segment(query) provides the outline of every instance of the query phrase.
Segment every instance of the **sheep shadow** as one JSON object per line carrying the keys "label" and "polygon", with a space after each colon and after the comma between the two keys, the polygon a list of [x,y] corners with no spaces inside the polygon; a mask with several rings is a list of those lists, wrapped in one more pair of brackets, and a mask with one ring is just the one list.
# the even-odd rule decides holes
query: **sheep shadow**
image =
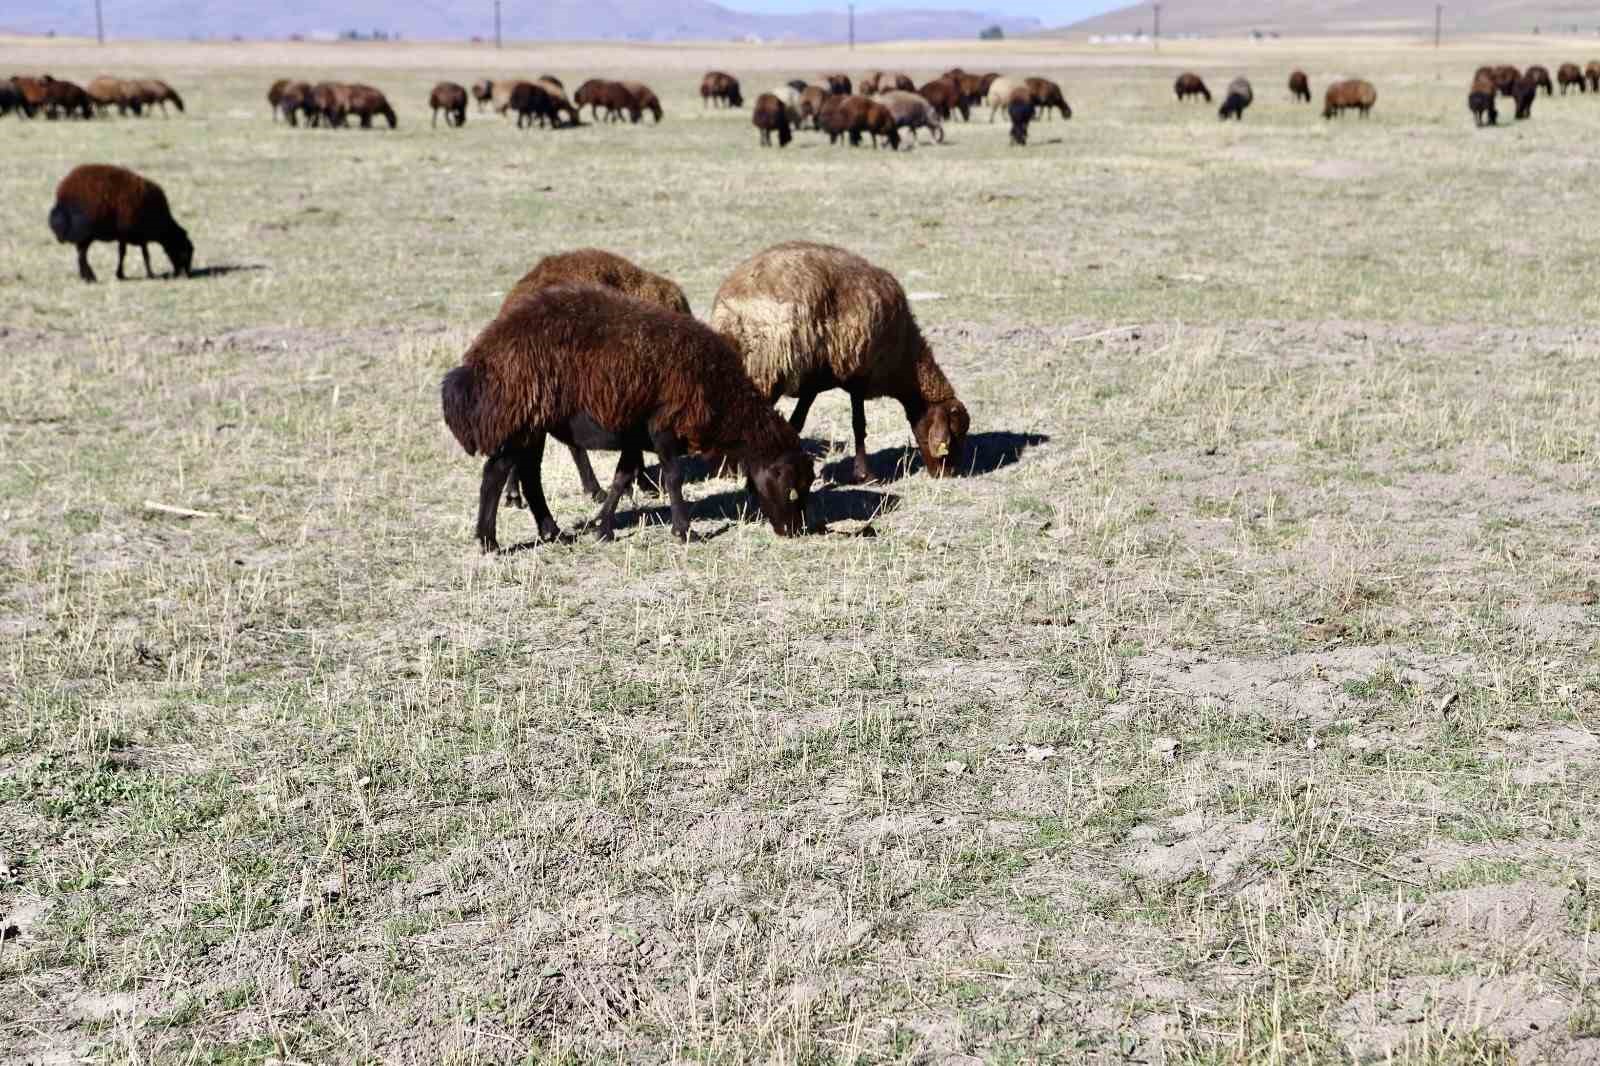
{"label": "sheep shadow", "polygon": [[[808,520],[825,526],[838,521],[867,522],[898,509],[903,499],[898,495],[851,487],[834,487],[814,493],[808,511]],[[691,503],[689,508],[692,521],[721,520],[725,525],[708,533],[694,535],[694,541],[707,541],[723,535],[737,523],[765,524],[766,520],[755,501],[741,487],[724,491]],[[630,501],[634,506],[620,506],[614,521],[618,532],[633,528],[666,527],[670,525],[670,508],[663,497],[660,504],[642,502],[637,494]],[[563,534],[562,541],[569,543],[575,533],[591,533],[595,527],[596,513]],[[524,550],[531,545],[518,545],[515,550]]]}
{"label": "sheep shadow", "polygon": [[[963,476],[980,476],[990,474],[1018,462],[1026,449],[1049,442],[1051,438],[1046,434],[997,431],[969,435],[961,472]],[[882,449],[868,455],[868,466],[874,480],[880,483],[892,483],[921,472],[924,467],[920,451],[912,445]],[[853,458],[845,458],[823,468],[823,474],[838,480],[853,479]]]}
{"label": "sheep shadow", "polygon": [[224,277],[231,274],[260,271],[268,269],[263,265],[257,264],[219,264],[211,266],[196,268],[191,271],[189,277],[195,279],[205,279],[219,277]]}

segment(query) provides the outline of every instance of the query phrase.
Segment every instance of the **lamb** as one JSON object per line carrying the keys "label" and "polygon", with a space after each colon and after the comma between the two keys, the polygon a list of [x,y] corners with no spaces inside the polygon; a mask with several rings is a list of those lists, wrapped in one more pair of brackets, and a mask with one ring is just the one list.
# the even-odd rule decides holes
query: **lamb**
{"label": "lamb", "polygon": [[1174,89],[1177,98],[1181,102],[1192,96],[1202,96],[1207,103],[1211,102],[1212,96],[1202,79],[1197,75],[1191,72],[1185,72],[1176,79]]}
{"label": "lamb", "polygon": [[[621,256],[595,248],[585,248],[544,257],[511,288],[502,304],[500,314],[505,315],[517,304],[543,290],[561,285],[582,285],[606,288],[679,314],[692,315],[690,305],[682,289],[669,279],[645,270]],[[570,450],[585,492],[598,501],[604,498],[585,450],[573,444]],[[522,506],[514,484],[508,489],[506,501],[510,506]]]}
{"label": "lamb", "polygon": [[923,96],[913,92],[896,90],[879,95],[879,101],[890,113],[897,129],[909,130],[912,144],[916,144],[917,130],[921,128],[929,129],[931,138],[937,143],[942,143],[945,135],[941,117],[935,108]]}
{"label": "lamb", "polygon": [[850,394],[855,445],[854,473],[861,481],[870,478],[865,449],[865,400],[890,396],[901,403],[931,477],[959,472],[971,420],[920,332],[901,285],[892,275],[842,248],[807,242],[788,242],[770,248],[741,263],[724,282],[716,295],[709,323],[741,354],[745,369],[758,392],[774,403],[784,394],[798,398],[789,423],[799,432],[818,393],[838,387]]}
{"label": "lamb", "polygon": [[1520,121],[1531,118],[1531,108],[1537,96],[1539,85],[1535,77],[1525,74],[1514,84],[1512,95],[1516,105],[1514,115],[1515,120]]}
{"label": "lamb", "polygon": [[457,83],[445,81],[437,84],[430,93],[429,104],[432,111],[432,126],[436,126],[439,113],[443,110],[448,128],[452,125],[459,127],[465,124],[468,102],[468,94],[466,89]]}
{"label": "lamb", "polygon": [[474,82],[471,88],[471,92],[480,112],[494,101],[494,81],[490,79],[481,79]]}
{"label": "lamb", "polygon": [[792,138],[788,105],[775,94],[768,92],[760,95],[756,100],[753,108],[752,119],[754,125],[760,132],[760,142],[763,147],[771,147],[771,133],[777,131],[779,148],[785,147],[791,142]]}
{"label": "lamb", "polygon": [[1600,61],[1591,61],[1585,66],[1584,71],[1589,87],[1590,91],[1600,92]]}
{"label": "lamb", "polygon": [[468,455],[484,454],[476,536],[485,553],[498,551],[497,515],[502,487],[514,473],[544,541],[561,536],[541,489],[541,460],[547,434],[570,445],[620,450],[622,455],[598,519],[598,539],[612,540],[616,505],[642,466],[645,449],[660,455],[675,536],[688,540],[691,522],[682,495],[684,454],[718,454],[739,463],[748,475],[747,485],[776,533],[786,536],[802,533],[814,471],[797,435],[762,399],[741,371],[739,357],[718,334],[696,320],[602,288],[557,285],[522,300],[488,325],[440,385],[444,421]]}
{"label": "lamb", "polygon": [[[663,110],[658,96],[648,85],[637,81],[625,80],[619,83],[633,98],[634,109],[633,114],[638,115],[647,111],[651,113],[656,124],[662,122]],[[634,121],[638,121],[637,116]]]}
{"label": "lamb", "polygon": [[1033,94],[1024,87],[1013,88],[1007,104],[1007,111],[1011,121],[1010,144],[1019,147],[1026,147],[1028,127],[1035,115],[1036,109]]}
{"label": "lamb", "polygon": [[593,120],[598,121],[600,109],[605,108],[608,121],[620,121],[625,112],[634,124],[640,120],[640,110],[633,96],[621,83],[599,79],[590,79],[580,86],[573,99],[580,114],[583,106],[590,106]]}
{"label": "lamb", "polygon": [[968,99],[961,90],[958,82],[946,76],[926,83],[917,91],[930,104],[942,120],[949,120],[953,111],[959,111],[964,121],[970,118]]}
{"label": "lamb", "polygon": [[1587,86],[1583,71],[1577,64],[1569,62],[1561,64],[1557,73],[1557,80],[1561,88],[1562,95],[1566,95],[1572,86],[1576,86],[1581,93],[1586,91]]}
{"label": "lamb", "polygon": [[1288,82],[1289,91],[1293,99],[1308,103],[1312,101],[1312,95],[1307,74],[1302,70],[1296,69],[1290,74]]}
{"label": "lamb", "polygon": [[56,200],[47,220],[58,242],[77,245],[80,278],[91,283],[97,279],[88,262],[88,248],[94,241],[115,241],[118,245],[117,279],[124,279],[124,262],[127,244],[138,245],[143,256],[147,277],[153,276],[148,248],[150,241],[160,245],[173,265],[173,277],[191,274],[193,247],[184,229],[173,220],[165,194],[157,184],[129,170],[116,166],[89,164],[76,167],[57,185]]}
{"label": "lamb", "polygon": [[742,107],[743,101],[738,80],[721,71],[710,71],[704,75],[700,88],[703,105],[724,106],[735,108]]}
{"label": "lamb", "polygon": [[1072,111],[1065,99],[1059,84],[1045,78],[1031,77],[1025,79],[1023,84],[1032,94],[1037,111],[1040,115],[1048,116],[1050,109],[1054,108],[1059,111],[1063,119],[1072,119]]}
{"label": "lamb", "polygon": [[1325,119],[1341,116],[1344,111],[1353,108],[1358,110],[1363,118],[1367,117],[1377,98],[1376,90],[1368,81],[1357,79],[1339,81],[1329,86],[1325,93],[1325,106],[1323,114]]}
{"label": "lamb", "polygon": [[833,94],[819,86],[811,85],[801,92],[798,108],[799,116],[797,125],[803,127],[807,119],[811,121],[813,128],[820,129],[820,113],[824,104]]}
{"label": "lamb", "polygon": [[1468,106],[1474,116],[1475,124],[1478,127],[1497,125],[1498,113],[1496,106],[1497,88],[1491,79],[1481,78],[1474,81],[1468,96]]}
{"label": "lamb", "polygon": [[84,89],[73,82],[53,79],[46,86],[45,114],[48,118],[69,117],[76,114],[87,120],[95,115],[93,103]]}
{"label": "lamb", "polygon": [[1242,76],[1235,79],[1229,84],[1225,101],[1219,111],[1219,117],[1224,120],[1231,118],[1241,121],[1244,112],[1253,101],[1253,90],[1250,81]]}
{"label": "lamb", "polygon": [[1541,65],[1531,65],[1525,72],[1524,76],[1533,80],[1537,88],[1543,88],[1547,96],[1553,96],[1554,88],[1548,69]]}

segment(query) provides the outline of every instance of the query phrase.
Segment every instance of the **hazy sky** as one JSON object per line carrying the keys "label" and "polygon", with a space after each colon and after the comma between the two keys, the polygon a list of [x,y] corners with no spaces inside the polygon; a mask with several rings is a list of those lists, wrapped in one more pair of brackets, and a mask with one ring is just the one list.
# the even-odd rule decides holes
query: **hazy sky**
{"label": "hazy sky", "polygon": [[[938,8],[985,11],[1036,17],[1049,25],[1061,25],[1127,5],[1134,0],[857,0],[857,11],[900,8]],[[811,10],[844,9],[849,0],[715,0],[723,6],[736,10],[765,13],[791,13]]]}

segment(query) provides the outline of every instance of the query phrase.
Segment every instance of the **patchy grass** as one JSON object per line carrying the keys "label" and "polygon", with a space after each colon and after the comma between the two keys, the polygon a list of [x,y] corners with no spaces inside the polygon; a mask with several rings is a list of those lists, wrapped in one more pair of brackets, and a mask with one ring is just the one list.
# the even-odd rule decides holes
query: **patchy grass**
{"label": "patchy grass", "polygon": [[[21,1060],[198,1061],[1105,1061],[1491,1063],[1594,1055],[1600,1030],[1589,943],[1596,928],[1596,486],[1600,424],[1600,306],[1585,273],[1596,100],[1540,99],[1532,123],[1477,133],[1461,99],[1470,70],[1505,46],[1364,47],[1381,99],[1373,120],[1325,123],[1277,89],[1292,64],[1322,84],[1357,54],[1332,41],[1319,51],[1209,44],[1152,56],[1010,44],[991,51],[599,48],[489,53],[460,47],[4,46],[15,70],[162,72],[192,104],[183,119],[6,125],[16,160],[0,177],[0,796],[0,1047]],[[660,500],[641,494],[615,545],[564,544],[483,560],[469,536],[477,474],[439,425],[436,386],[514,279],[544,251],[601,244],[681,280],[702,315],[719,280],[744,256],[793,235],[843,242],[898,272],[974,418],[973,477],[939,483],[907,472],[910,432],[887,404],[869,408],[877,484],[842,485],[849,417],[837,396],[819,402],[806,435],[827,466],[823,504],[841,535],[784,542],[732,514],[734,482],[695,480],[705,544],[673,544]],[[829,150],[809,131],[787,152],[760,152],[746,113],[703,113],[692,95],[701,68],[730,66],[747,84],[870,65],[1037,70],[1063,79],[1078,118],[1037,127],[1025,153],[982,119],[912,153]],[[43,223],[55,180],[89,158],[131,164],[164,183],[210,277],[83,286]],[[433,79],[543,70],[642,72],[666,99],[664,125],[520,134],[474,111],[464,131],[429,130],[417,113]],[[290,63],[379,83],[402,111],[396,133],[292,131],[267,121],[265,84]],[[1256,79],[1257,103],[1241,125],[1170,100],[1170,77],[1191,64],[1216,82],[1241,69]],[[549,456],[553,507],[569,528],[590,512],[564,455]],[[1517,46],[1558,62],[1562,41]]]}

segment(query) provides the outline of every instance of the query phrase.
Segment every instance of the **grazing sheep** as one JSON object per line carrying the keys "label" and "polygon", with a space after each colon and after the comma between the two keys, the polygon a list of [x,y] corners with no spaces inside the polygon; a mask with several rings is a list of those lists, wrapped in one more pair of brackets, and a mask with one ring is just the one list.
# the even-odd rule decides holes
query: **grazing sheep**
{"label": "grazing sheep", "polygon": [[819,86],[811,85],[801,92],[798,108],[799,118],[797,125],[803,127],[808,119],[814,128],[820,129],[819,116],[825,101],[835,95]]}
{"label": "grazing sheep", "polygon": [[279,108],[287,122],[292,126],[298,126],[298,116],[304,116],[309,124],[314,121],[317,111],[313,88],[310,83],[301,81],[290,83],[282,92],[279,102]]}
{"label": "grazing sheep", "polygon": [[785,394],[798,399],[790,421],[796,432],[803,428],[811,404],[820,392],[840,387],[850,395],[855,443],[854,473],[861,481],[870,478],[865,449],[865,400],[883,397],[896,398],[902,405],[930,475],[937,477],[959,471],[971,420],[921,334],[900,283],[886,271],[841,248],[807,242],[788,242],[771,247],[740,264],[718,289],[709,323],[739,352],[754,387],[772,403]]}
{"label": "grazing sheep", "polygon": [[1010,144],[1019,147],[1026,147],[1028,128],[1036,113],[1033,94],[1025,87],[1019,87],[1013,89],[1007,104],[1007,112],[1011,121]]}
{"label": "grazing sheep", "polygon": [[771,133],[777,131],[779,147],[786,147],[792,140],[788,105],[777,96],[771,92],[761,94],[756,100],[753,108],[752,119],[754,125],[760,132],[760,144],[764,147],[771,147]]}
{"label": "grazing sheep", "polygon": [[343,125],[344,117],[340,102],[340,84],[331,82],[319,82],[313,86],[311,94],[311,111],[308,117],[308,124],[315,127],[326,123],[330,128]]}
{"label": "grazing sheep", "polygon": [[1525,72],[1524,76],[1534,80],[1536,87],[1543,88],[1547,96],[1554,96],[1554,88],[1550,74],[1547,68],[1541,65],[1531,65]]}
{"label": "grazing sheep", "polygon": [[444,112],[447,126],[463,126],[466,120],[468,101],[468,91],[456,82],[439,82],[430,93],[429,104],[432,111],[432,125],[436,126],[439,113]]}
{"label": "grazing sheep", "polygon": [[955,87],[964,105],[963,115],[982,103],[987,88],[982,77],[969,73],[957,66],[941,74],[941,79],[948,81]]}
{"label": "grazing sheep", "polygon": [[1024,85],[1033,96],[1037,115],[1048,117],[1051,108],[1055,108],[1061,115],[1063,119],[1072,119],[1072,111],[1065,99],[1060,85],[1045,78],[1032,77],[1024,79]]}
{"label": "grazing sheep", "polygon": [[281,102],[284,92],[291,83],[292,79],[278,79],[271,84],[267,94],[267,98],[274,122],[279,118]]}
{"label": "grazing sheep", "polygon": [[[539,292],[560,285],[585,285],[610,289],[676,313],[690,316],[691,308],[683,290],[669,279],[645,270],[621,256],[597,248],[585,248],[544,257],[512,287],[503,302],[499,314],[505,314],[517,304]],[[575,445],[569,445],[585,493],[598,501],[605,496],[598,484],[586,451]],[[506,502],[513,506],[522,506],[514,483],[508,487]]]}
{"label": "grazing sheep", "polygon": [[969,119],[970,113],[968,102],[957,81],[946,76],[926,83],[917,91],[930,104],[943,120],[949,120],[953,111],[959,111],[964,121]]}
{"label": "grazing sheep", "polygon": [[1493,126],[1497,124],[1498,116],[1496,105],[1497,90],[1493,81],[1486,78],[1480,78],[1473,83],[1468,98],[1468,106],[1474,116],[1475,125],[1480,128],[1486,125]]}
{"label": "grazing sheep", "polygon": [[374,115],[381,115],[387,120],[390,130],[398,127],[396,114],[381,91],[363,84],[341,85],[336,92],[337,109],[340,116],[339,125],[344,125],[348,115],[359,116],[361,129],[372,128]]}
{"label": "grazing sheep", "polygon": [[114,105],[117,109],[119,115],[125,115],[131,110],[136,116],[142,113],[143,107],[142,99],[135,92],[130,92],[128,83],[118,78],[103,76],[94,79],[84,89],[91,102],[100,113],[104,114]]}
{"label": "grazing sheep", "polygon": [[945,135],[941,117],[927,99],[917,93],[900,90],[879,94],[878,100],[891,114],[896,128],[909,130],[911,144],[915,146],[918,129],[927,128],[934,142],[942,143]]}
{"label": "grazing sheep", "polygon": [[48,96],[48,86],[54,79],[48,74],[37,78],[24,76],[15,76],[11,78],[11,85],[21,99],[20,115],[31,118],[46,107]]}
{"label": "grazing sheep", "polygon": [[1375,88],[1366,80],[1352,79],[1334,83],[1325,91],[1324,119],[1330,119],[1342,115],[1344,111],[1352,108],[1358,110],[1363,118],[1367,117],[1377,98]]}
{"label": "grazing sheep", "polygon": [[147,110],[153,110],[154,106],[160,106],[163,116],[167,115],[166,105],[170,103],[182,114],[185,109],[183,100],[169,84],[157,79],[141,79],[133,82],[142,98],[142,103]]}
{"label": "grazing sheep", "polygon": [[1213,99],[1202,78],[1191,72],[1185,72],[1176,79],[1174,88],[1177,98],[1181,102],[1192,96],[1201,96],[1208,104]]}
{"label": "grazing sheep", "polygon": [[1500,94],[1507,97],[1514,97],[1517,83],[1523,76],[1516,66],[1504,65],[1494,68],[1492,72],[1493,79]]}
{"label": "grazing sheep", "polygon": [[480,112],[492,103],[494,99],[494,81],[490,79],[481,79],[473,83],[470,90]]}
{"label": "grazing sheep", "polygon": [[1313,99],[1307,74],[1302,70],[1296,69],[1289,75],[1288,86],[1292,99],[1308,103]]}
{"label": "grazing sheep", "polygon": [[1224,120],[1231,118],[1241,121],[1244,112],[1253,101],[1253,90],[1250,82],[1242,76],[1235,79],[1229,84],[1225,101],[1219,110],[1219,117]]}
{"label": "grazing sheep", "polygon": [[823,74],[819,80],[825,84],[829,93],[847,96],[852,95],[854,91],[851,80],[848,75],[838,72]]}
{"label": "grazing sheep", "polygon": [[1585,66],[1584,71],[1590,91],[1600,92],[1600,61],[1591,61]]}
{"label": "grazing sheep", "polygon": [[591,107],[591,116],[594,121],[599,122],[601,108],[605,108],[607,121],[620,121],[624,113],[628,113],[635,124],[640,118],[632,96],[619,83],[600,79],[589,79],[582,84],[572,98],[580,114],[583,107]]}
{"label": "grazing sheep", "polygon": [[1512,97],[1516,104],[1514,115],[1515,120],[1520,121],[1531,118],[1531,108],[1537,96],[1539,85],[1537,79],[1525,73],[1513,87]]}
{"label": "grazing sheep", "polygon": [[1566,95],[1572,86],[1576,86],[1581,93],[1586,91],[1587,86],[1583,71],[1576,63],[1564,63],[1558,68],[1557,79],[1561,88],[1562,95]]}
{"label": "grazing sheep", "polygon": [[663,111],[658,95],[644,82],[625,80],[619,83],[633,97],[634,114],[641,114],[647,111],[651,113],[656,124],[661,123]]}
{"label": "grazing sheep", "polygon": [[510,84],[508,100],[501,111],[509,110],[517,115],[517,128],[530,128],[537,122],[541,124],[548,120],[553,126],[559,124],[559,118],[552,100],[544,88],[532,82],[518,81]]}
{"label": "grazing sheep", "polygon": [[484,454],[476,536],[485,552],[498,551],[497,515],[502,487],[514,474],[545,541],[561,535],[544,497],[540,467],[547,434],[570,445],[621,451],[622,455],[598,519],[598,538],[612,539],[616,505],[641,468],[646,449],[660,455],[675,536],[687,540],[691,525],[682,493],[684,454],[717,454],[738,463],[748,474],[747,486],[778,535],[795,535],[804,531],[806,506],[815,472],[795,432],[771,409],[742,373],[739,357],[720,336],[693,318],[597,287],[560,286],[535,293],[495,318],[440,384],[444,420],[467,455]]}
{"label": "grazing sheep", "polygon": [[121,167],[91,164],[75,167],[57,186],[55,203],[49,215],[49,226],[59,242],[77,246],[80,278],[88,283],[97,280],[88,262],[88,248],[94,241],[115,241],[118,245],[117,279],[124,279],[124,262],[127,245],[134,244],[140,248],[148,277],[153,276],[148,249],[150,241],[160,245],[173,265],[173,276],[191,274],[193,247],[185,231],[173,219],[163,190],[155,183]]}
{"label": "grazing sheep", "polygon": [[2,81],[0,85],[0,118],[16,109],[22,118],[24,102],[22,95],[10,81]]}
{"label": "grazing sheep", "polygon": [[743,101],[738,80],[728,74],[718,71],[711,71],[704,75],[700,88],[703,105],[724,106],[735,108],[742,107]]}
{"label": "grazing sheep", "polygon": [[[861,98],[854,96],[831,95],[824,99],[815,117],[816,128],[828,133],[830,144],[837,144],[841,136],[850,134],[849,119],[846,104]],[[859,143],[859,135],[854,133],[851,137],[852,142]]]}
{"label": "grazing sheep", "polygon": [[84,89],[73,82],[56,79],[51,79],[46,86],[45,105],[45,116],[50,119],[71,117],[75,114],[85,119],[94,118],[95,109],[92,101]]}
{"label": "grazing sheep", "polygon": [[863,96],[856,95],[847,97],[830,96],[819,116],[819,125],[828,133],[831,143],[838,143],[841,136],[847,135],[851,146],[860,146],[862,134],[870,134],[874,148],[878,146],[878,136],[884,137],[891,149],[898,149],[899,137],[892,114],[882,104]]}
{"label": "grazing sheep", "polygon": [[[870,137],[874,148],[883,147],[877,142],[880,137],[884,138],[885,143],[890,150],[898,150],[900,139],[894,115],[886,106],[875,100],[867,100],[865,108],[861,110],[861,121],[856,126],[857,132],[866,132]],[[859,138],[855,143],[859,144]]]}
{"label": "grazing sheep", "polygon": [[1009,110],[1012,94],[1018,88],[1026,88],[1019,83],[1008,77],[997,77],[989,85],[986,91],[985,104],[991,108],[991,123],[995,120],[996,114],[1002,110]]}
{"label": "grazing sheep", "polygon": [[548,98],[549,108],[548,116],[552,125],[558,129],[561,125],[561,114],[565,113],[568,125],[575,126],[580,123],[580,116],[577,110],[567,97],[562,84],[558,79],[545,75],[536,80],[533,85],[544,92]]}
{"label": "grazing sheep", "polygon": [[860,78],[856,87],[857,94],[865,96],[875,95],[878,91],[880,81],[884,73],[880,71],[869,71]]}

